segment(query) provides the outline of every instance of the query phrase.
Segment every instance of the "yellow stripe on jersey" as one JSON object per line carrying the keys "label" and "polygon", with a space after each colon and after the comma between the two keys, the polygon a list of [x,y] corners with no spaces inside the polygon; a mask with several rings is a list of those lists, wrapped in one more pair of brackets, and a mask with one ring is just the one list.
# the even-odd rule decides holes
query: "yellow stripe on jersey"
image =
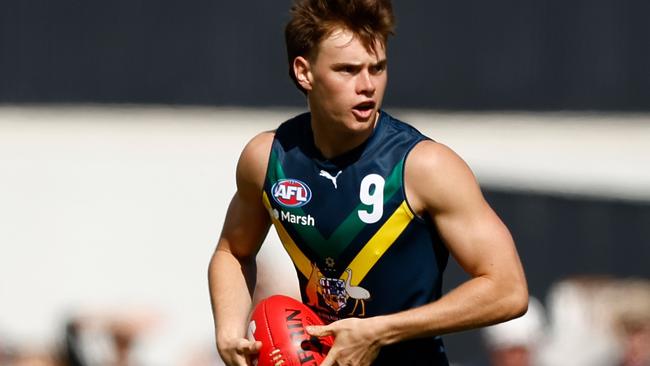
{"label": "yellow stripe on jersey", "polygon": [[267,210],[276,229],[278,235],[285,249],[288,253],[294,264],[303,275],[308,279],[312,270],[312,265],[310,261],[298,247],[289,234],[277,218],[273,214],[269,199],[265,191],[263,193],[263,203]]}
{"label": "yellow stripe on jersey", "polygon": [[[352,285],[357,286],[365,277],[371,269],[398,238],[414,217],[406,201],[403,201],[401,205],[397,208],[391,216],[373,236],[352,261],[348,267],[352,270],[353,278],[350,280]],[[348,275],[344,273],[341,278]]]}

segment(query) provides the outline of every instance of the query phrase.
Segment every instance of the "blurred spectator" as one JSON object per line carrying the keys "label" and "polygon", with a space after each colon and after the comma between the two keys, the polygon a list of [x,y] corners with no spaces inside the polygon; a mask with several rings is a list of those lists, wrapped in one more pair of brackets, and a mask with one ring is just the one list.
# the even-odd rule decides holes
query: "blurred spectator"
{"label": "blurred spectator", "polygon": [[34,344],[20,346],[11,342],[9,337],[0,334],[0,366],[68,366],[61,357],[60,352],[50,347],[46,347]]}
{"label": "blurred spectator", "polygon": [[623,355],[621,361],[620,366],[650,366],[650,322],[646,317],[642,322],[638,322],[635,320],[629,320],[623,321],[624,336],[623,339]]}
{"label": "blurred spectator", "polygon": [[0,365],[4,365],[8,363],[9,355],[9,351],[5,339],[2,334],[1,332],[0,335]]}
{"label": "blurred spectator", "polygon": [[[38,351],[24,351],[16,355],[12,361],[6,364],[11,366],[67,366],[54,352],[42,351]],[[5,364],[1,364],[4,366]]]}
{"label": "blurred spectator", "polygon": [[544,309],[540,302],[532,296],[529,300],[529,304],[527,313],[519,318],[484,328],[481,331],[489,357],[490,366],[531,366],[536,365],[535,360],[539,345],[544,335],[545,319]]}
{"label": "blurred spectator", "polygon": [[71,366],[130,366],[142,363],[134,355],[133,351],[137,341],[159,321],[159,317],[153,312],[146,310],[131,310],[126,312],[98,313],[90,313],[74,316],[69,319],[65,328],[65,352],[67,364]]}
{"label": "blurred spectator", "polygon": [[577,366],[650,366],[648,362],[649,347],[647,330],[650,313],[650,282],[646,280],[630,280],[605,277],[577,277],[561,281],[554,285],[549,294],[548,306],[551,323],[548,343],[543,346],[541,365],[546,366],[568,365]]}
{"label": "blurred spectator", "polygon": [[650,281],[634,280],[623,283],[620,289],[622,297],[616,302],[615,325],[619,332],[621,345],[621,349],[620,366],[650,366]]}

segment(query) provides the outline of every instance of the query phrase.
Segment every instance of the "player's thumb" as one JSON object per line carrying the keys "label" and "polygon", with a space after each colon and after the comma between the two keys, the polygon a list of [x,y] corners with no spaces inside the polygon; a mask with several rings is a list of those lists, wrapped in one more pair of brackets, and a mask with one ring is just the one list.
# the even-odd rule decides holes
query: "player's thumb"
{"label": "player's thumb", "polygon": [[327,326],[317,326],[313,325],[311,326],[307,326],[305,329],[308,334],[312,336],[318,337],[322,337],[326,336],[333,335],[333,333],[331,329]]}
{"label": "player's thumb", "polygon": [[242,339],[237,346],[237,349],[239,353],[244,354],[253,354],[258,353],[261,348],[262,344],[260,341],[251,341],[246,339]]}

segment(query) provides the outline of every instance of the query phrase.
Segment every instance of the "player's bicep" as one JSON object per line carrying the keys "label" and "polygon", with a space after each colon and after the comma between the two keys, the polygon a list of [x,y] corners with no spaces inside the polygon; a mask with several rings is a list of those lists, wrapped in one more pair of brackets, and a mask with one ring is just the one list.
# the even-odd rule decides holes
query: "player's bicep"
{"label": "player's bicep", "polygon": [[252,202],[250,198],[248,199],[238,191],[233,197],[229,205],[221,235],[218,243],[217,250],[222,250],[230,252],[239,259],[245,259],[253,257],[259,249],[269,229],[270,223],[270,218],[262,203],[261,192],[258,198],[259,202]]}
{"label": "player's bicep", "polygon": [[506,265],[517,259],[512,239],[506,227],[485,200],[474,176],[467,164],[450,149],[444,145],[429,142],[417,145],[411,166],[420,169],[414,170],[416,176],[411,176],[411,181],[419,201],[426,213],[431,217],[450,252],[464,269],[473,276],[483,275],[492,271],[499,266]]}
{"label": "player's bicep", "polygon": [[270,148],[274,134],[266,132],[257,136],[249,142],[242,152],[238,162],[236,176],[237,190],[230,203],[217,249],[228,251],[240,259],[246,259],[254,256],[259,249],[268,231],[270,224],[270,218],[263,204],[262,197],[262,192]]}
{"label": "player's bicep", "polygon": [[463,207],[461,202],[457,207],[452,207],[448,210],[437,214],[434,219],[441,236],[450,252],[462,268],[472,276],[494,275],[496,271],[505,270],[513,263],[518,261],[511,236],[504,224],[489,206],[481,197],[477,197],[473,204]]}

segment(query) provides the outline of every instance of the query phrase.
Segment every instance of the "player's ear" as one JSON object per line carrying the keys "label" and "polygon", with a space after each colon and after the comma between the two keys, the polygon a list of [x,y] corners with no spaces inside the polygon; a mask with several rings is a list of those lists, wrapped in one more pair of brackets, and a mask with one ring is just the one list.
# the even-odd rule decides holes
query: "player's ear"
{"label": "player's ear", "polygon": [[304,90],[310,91],[312,88],[312,83],[311,66],[309,60],[301,56],[299,56],[294,59],[293,64],[293,70],[297,81]]}

